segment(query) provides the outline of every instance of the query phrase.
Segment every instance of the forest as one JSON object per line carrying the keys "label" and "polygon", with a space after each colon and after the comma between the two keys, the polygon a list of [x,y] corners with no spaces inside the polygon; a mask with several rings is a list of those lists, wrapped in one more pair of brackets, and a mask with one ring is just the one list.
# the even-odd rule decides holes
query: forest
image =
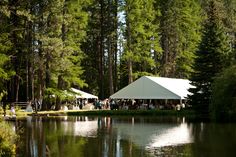
{"label": "forest", "polygon": [[[228,113],[229,108],[236,112],[236,108],[232,105],[236,103],[235,80],[236,73],[235,62],[236,53],[235,49],[236,39],[236,0],[29,0],[0,0],[0,99],[4,102],[24,102],[37,99],[43,100],[43,108],[47,109],[47,102],[51,94],[55,95],[58,103],[64,99],[63,91],[74,87],[98,95],[100,99],[108,98],[112,94],[142,76],[147,75],[189,79],[196,88],[190,89],[193,94],[189,98],[189,102],[199,111],[207,113],[211,110],[218,111],[222,114]],[[228,104],[227,111],[221,109],[221,103]],[[216,105],[212,107],[211,103]]]}

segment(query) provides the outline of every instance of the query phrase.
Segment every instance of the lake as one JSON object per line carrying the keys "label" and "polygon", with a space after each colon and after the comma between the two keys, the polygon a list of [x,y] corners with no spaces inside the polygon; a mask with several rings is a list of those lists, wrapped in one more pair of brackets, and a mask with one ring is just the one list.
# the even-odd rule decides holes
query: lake
{"label": "lake", "polygon": [[64,117],[28,117],[22,120],[18,120],[12,124],[19,137],[19,141],[17,144],[17,156],[22,157],[107,157],[150,157],[161,156],[165,157],[170,156],[213,157],[221,157],[236,156],[236,123],[214,123],[192,122],[184,118],[174,117],[106,117],[66,116]]}

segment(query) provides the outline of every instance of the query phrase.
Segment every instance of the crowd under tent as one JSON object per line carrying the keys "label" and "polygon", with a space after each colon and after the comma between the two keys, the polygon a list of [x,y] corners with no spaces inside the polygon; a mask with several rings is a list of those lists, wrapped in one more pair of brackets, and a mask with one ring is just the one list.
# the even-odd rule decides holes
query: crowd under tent
{"label": "crowd under tent", "polygon": [[185,79],[181,79],[169,78],[159,77],[143,76],[132,83],[128,85],[114,94],[109,97],[112,99],[149,99],[176,100],[180,100],[180,103],[182,103],[182,100],[186,99],[187,95],[190,94],[187,90],[193,86],[191,84],[190,86],[190,81]]}
{"label": "crowd under tent", "polygon": [[79,98],[84,99],[98,99],[98,96],[93,95],[89,93],[87,93],[78,89],[74,88],[70,88],[72,89],[70,90],[74,92],[77,99],[81,99]]}

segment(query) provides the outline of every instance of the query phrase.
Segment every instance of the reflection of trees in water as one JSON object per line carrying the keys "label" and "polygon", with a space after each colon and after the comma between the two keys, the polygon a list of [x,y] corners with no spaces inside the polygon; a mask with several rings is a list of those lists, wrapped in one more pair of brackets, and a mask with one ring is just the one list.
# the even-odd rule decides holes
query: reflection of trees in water
{"label": "reflection of trees in water", "polygon": [[[20,136],[20,140],[23,143],[18,143],[18,152],[19,156],[44,157],[48,156],[67,157],[76,157],[74,156],[83,157],[83,156],[90,157],[111,157],[109,156],[118,157],[127,157],[145,156],[144,149],[141,149],[134,144],[131,140],[127,140],[121,139],[116,129],[112,129],[112,118],[108,117],[103,117],[99,119],[95,118],[86,119],[88,118],[75,117],[71,119],[66,119],[50,118],[46,119],[42,117],[34,118],[28,117],[27,121],[21,121],[17,124],[18,132]],[[91,136],[84,137],[76,134],[76,122],[82,122],[77,124],[81,125],[82,128],[86,121],[92,121],[96,121],[97,129],[96,136]]]}
{"label": "reflection of trees in water", "polygon": [[[64,133],[64,128],[62,127],[62,123],[59,121],[51,121],[49,120],[48,122],[44,121],[41,117],[37,118],[31,118],[29,117],[26,122],[22,122],[18,123],[17,127],[18,129],[17,131],[20,136],[19,135],[20,139],[21,142],[16,145],[20,146],[18,148],[17,154],[21,154],[19,156],[43,157],[50,156],[64,157],[64,154],[68,154],[65,156],[72,156],[70,157],[79,156],[83,156],[81,149],[85,142],[84,138],[78,140],[74,138],[76,137],[70,136],[66,136]],[[23,131],[19,132],[19,128],[22,128]]]}
{"label": "reflection of trees in water", "polygon": [[236,156],[236,152],[235,148],[236,142],[236,124],[232,124],[228,123],[224,124],[225,123],[199,123],[193,125],[193,133],[195,138],[195,142],[192,146],[193,157],[194,156],[198,157],[201,156],[213,157],[217,157],[228,156],[226,157],[232,156]]}
{"label": "reflection of trees in water", "polygon": [[31,117],[27,117],[26,121],[18,121],[18,124],[16,125],[17,130],[16,131],[18,135],[19,133],[20,140],[21,142],[17,144],[19,148],[17,154],[21,154],[23,156],[39,157],[43,157],[46,156],[49,150],[46,144],[45,134],[45,130],[44,129],[43,124],[40,118],[37,121],[36,119]]}
{"label": "reflection of trees in water", "polygon": [[[88,141],[87,146],[90,146],[92,149],[88,155],[89,157],[95,156],[93,155],[100,157],[137,157],[139,156],[146,157],[144,148],[141,149],[141,148],[134,144],[132,139],[122,139],[120,133],[118,129],[113,127],[113,123],[117,122],[117,118],[105,117],[101,117],[99,118],[98,119],[98,130],[97,135],[98,135],[96,139],[88,139],[92,141]],[[119,120],[128,122],[128,124],[131,118],[125,118],[122,120],[119,117]]]}
{"label": "reflection of trees in water", "polygon": [[[40,117],[31,119],[30,117],[26,120],[21,120],[16,122],[16,132],[21,135],[17,145],[17,152],[18,156],[47,157],[45,156],[70,157],[120,157],[157,156],[161,153],[167,155],[179,154],[181,156],[201,156],[206,157],[236,156],[235,146],[236,144],[236,124],[199,123],[185,123],[187,128],[191,128],[190,131],[194,139],[194,143],[175,146],[162,147],[147,151],[144,147],[140,146],[137,138],[140,132],[144,132],[143,137],[149,136],[148,132],[153,135],[153,131],[163,133],[161,127],[172,130],[180,126],[181,119],[163,119],[164,123],[160,120],[141,118],[123,117],[125,118],[95,117],[78,117],[46,118]],[[86,131],[91,133],[84,134],[84,129],[89,129]],[[92,127],[91,125],[96,125]]]}

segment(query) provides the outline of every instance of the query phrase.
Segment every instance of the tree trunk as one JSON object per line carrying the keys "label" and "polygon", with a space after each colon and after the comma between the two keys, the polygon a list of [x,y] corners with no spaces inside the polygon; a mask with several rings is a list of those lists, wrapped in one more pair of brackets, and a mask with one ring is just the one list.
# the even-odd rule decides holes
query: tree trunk
{"label": "tree trunk", "polygon": [[15,102],[18,102],[19,95],[19,91],[20,81],[19,76],[20,75],[16,74],[15,79],[15,90],[16,88],[15,93]]}
{"label": "tree trunk", "polygon": [[113,51],[113,62],[114,68],[113,66],[114,71],[113,69],[114,73],[113,75],[114,77],[113,81],[114,85],[113,90],[116,91],[117,91],[118,77],[117,67],[117,63],[118,57],[117,59],[118,51],[117,45],[118,41],[118,35],[117,31],[118,27],[118,0],[113,0],[115,1],[114,4],[113,15],[114,13],[113,17],[114,15],[113,29],[114,33],[113,40],[113,47],[112,45]]}
{"label": "tree trunk", "polygon": [[104,54],[103,56],[104,51],[103,47],[104,33],[104,16],[103,12],[104,8],[103,0],[100,0],[100,7],[101,5],[100,10],[100,36],[98,44],[99,44],[99,58],[98,56],[99,60],[99,86],[100,92],[99,91],[99,96],[102,100],[104,97],[104,73],[103,62],[103,58]]}
{"label": "tree trunk", "polygon": [[[131,44],[131,38],[130,23],[128,18],[127,20],[127,46],[129,53],[132,53],[131,46],[130,48]],[[129,78],[128,82],[129,84],[133,82],[133,75],[132,77],[133,73],[132,71],[133,69],[132,65],[132,61],[129,57],[128,62],[128,78]]]}
{"label": "tree trunk", "polygon": [[111,96],[114,92],[113,79],[113,55],[111,45],[110,43],[112,42],[110,40],[112,39],[109,37],[108,41],[109,45],[108,43],[108,49],[109,47],[108,51],[109,55],[108,53],[109,67],[109,92]]}
{"label": "tree trunk", "polygon": [[129,84],[133,82],[132,71],[132,62],[130,58],[128,61],[128,73],[129,83],[128,81]]}
{"label": "tree trunk", "polygon": [[[32,56],[32,40],[33,42],[32,37],[32,22],[30,21],[28,21],[27,26],[27,45],[28,43],[26,58],[26,100],[29,101],[30,99],[30,94],[29,94],[31,90],[30,89],[30,82],[32,81],[31,78],[31,71],[32,73],[31,69],[32,63],[31,65],[32,60],[30,59],[33,59],[29,56]],[[30,9],[31,7],[32,8],[32,4],[30,4]],[[32,13],[32,9],[31,9],[31,13]]]}
{"label": "tree trunk", "polygon": [[111,96],[114,92],[113,79],[113,54],[112,43],[111,45],[112,41],[112,34],[113,30],[112,28],[114,27],[112,27],[113,17],[111,13],[111,4],[110,0],[109,0],[108,5],[108,15],[109,23],[108,27],[112,29],[109,30],[108,39],[108,60],[109,76],[109,93]]}

